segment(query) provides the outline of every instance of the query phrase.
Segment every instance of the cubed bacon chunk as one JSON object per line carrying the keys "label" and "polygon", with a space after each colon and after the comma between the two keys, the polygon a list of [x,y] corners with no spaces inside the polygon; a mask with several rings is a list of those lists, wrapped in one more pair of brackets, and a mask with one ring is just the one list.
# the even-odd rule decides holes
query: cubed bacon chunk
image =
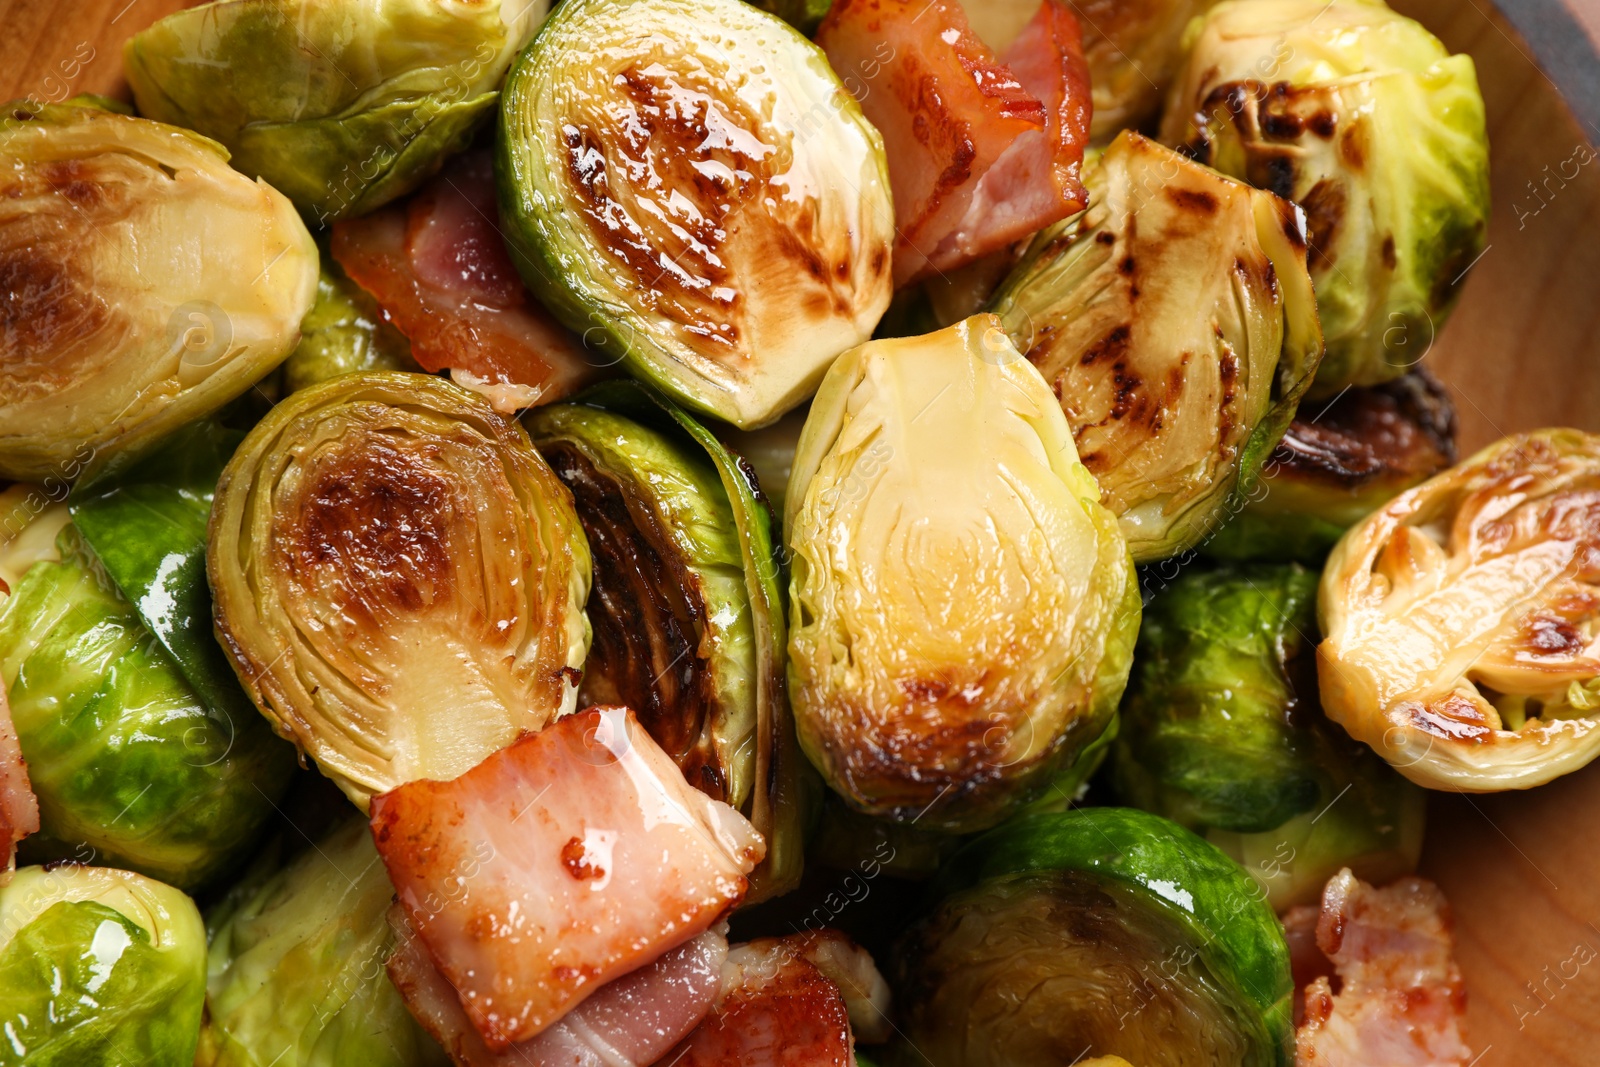
{"label": "cubed bacon chunk", "polygon": [[457,381],[485,393],[502,412],[561,399],[601,376],[600,361],[589,357],[580,343],[528,294],[499,233],[492,159],[486,150],[462,155],[406,202],[333,226],[332,254],[352,280],[373,297],[388,320],[411,341],[413,358],[427,371],[450,370]]}
{"label": "cubed bacon chunk", "polygon": [[834,67],[885,139],[898,233],[893,261],[896,285],[961,267],[1082,209],[1086,201],[1079,175],[1090,115],[1088,72],[1076,18],[1062,0],[1047,0],[1001,61],[971,30],[958,0],[836,0],[816,37]]}
{"label": "cubed bacon chunk", "polygon": [[728,949],[722,927],[714,928],[663,954],[654,961],[606,985],[536,1037],[498,1052],[491,1052],[465,1015],[454,988],[439,974],[398,903],[390,911],[390,922],[396,932],[396,948],[387,961],[387,972],[415,1018],[460,1067],[614,1067],[618,1064],[649,1065],[658,1061],[708,1014],[720,989],[721,971]]}
{"label": "cubed bacon chunk", "polygon": [[625,708],[591,708],[518,740],[453,781],[410,782],[372,800],[371,829],[407,917],[441,975],[455,989],[465,1013],[492,1051],[536,1036],[601,987],[705,931],[744,896],[747,875],[765,854],[764,840],[736,810],[690,787],[674,764]]}
{"label": "cubed bacon chunk", "polygon": [[665,1062],[678,1067],[847,1067],[855,1063],[853,1024],[875,1041],[888,1037],[888,988],[868,954],[834,930],[779,938],[760,939],[731,948],[723,967],[721,989],[712,1012]]}
{"label": "cubed bacon chunk", "polygon": [[[1409,876],[1381,889],[1361,882],[1346,868],[1328,882],[1315,923],[1315,943],[1326,964],[1315,959],[1305,936],[1313,909],[1295,908],[1284,917],[1298,978],[1312,976],[1305,988],[1296,1045],[1296,1067],[1465,1067],[1473,1057],[1459,1034],[1466,1001],[1463,981],[1454,957],[1448,905],[1438,888],[1424,879]],[[1335,993],[1327,969],[1336,973],[1340,991]]]}

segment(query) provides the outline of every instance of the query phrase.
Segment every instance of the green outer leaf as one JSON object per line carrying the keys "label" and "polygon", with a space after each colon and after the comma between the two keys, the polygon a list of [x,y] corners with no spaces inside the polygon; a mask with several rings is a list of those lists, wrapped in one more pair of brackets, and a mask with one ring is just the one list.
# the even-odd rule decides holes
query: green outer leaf
{"label": "green outer leaf", "polygon": [[643,383],[617,380],[591,387],[573,401],[628,415],[653,429],[685,436],[706,450],[732,503],[751,597],[758,661],[758,737],[771,736],[771,744],[758,743],[757,783],[747,815],[767,839],[767,857],[752,875],[747,905],[787,893],[799,884],[804,858],[805,837],[819,798],[816,774],[800,752],[785,690],[784,669],[787,640],[779,558],[773,535],[775,521],[750,466],[720,442],[710,431],[660,392]]}
{"label": "green outer leaf", "polygon": [[[564,442],[579,451],[598,471],[617,480],[633,506],[648,510],[650,528],[660,531],[669,544],[661,547],[692,575],[691,584],[700,599],[698,616],[706,629],[699,647],[710,650],[707,668],[714,693],[702,734],[690,749],[710,758],[725,778],[730,803],[737,808],[748,798],[753,779],[758,686],[757,659],[742,550],[732,507],[715,470],[698,444],[675,433],[670,438],[624,416],[585,404],[557,404],[535,408],[523,418],[537,448]],[[643,717],[674,712],[654,704],[634,709]]]}
{"label": "green outer leaf", "polygon": [[386,916],[394,893],[364,820],[353,816],[286,866],[278,868],[275,861],[260,864],[206,915],[211,937],[206,998],[207,1011],[198,1062],[211,1067],[418,1067],[448,1063],[445,1053],[417,1026],[383,968],[394,941]]}
{"label": "green outer leaf", "polygon": [[174,889],[122,871],[71,866],[56,869],[24,868],[0,894],[0,911],[6,924],[0,948],[0,1020],[6,1039],[0,1042],[0,1063],[45,1067],[191,1067],[204,997],[204,929],[192,901]]}
{"label": "green outer leaf", "polygon": [[376,304],[345,275],[322,240],[319,244],[321,264],[316,301],[301,323],[301,339],[282,366],[283,392],[289,393],[347,373],[375,370],[420,370],[410,355],[409,341],[387,322]]}
{"label": "green outer leaf", "polygon": [[1257,1040],[1271,1062],[1287,1067],[1293,1061],[1292,984],[1287,947],[1278,920],[1249,875],[1217,848],[1167,819],[1134,809],[1090,808],[1059,814],[1030,815],[1013,820],[981,836],[956,855],[930,890],[936,900],[993,879],[1025,871],[1086,871],[1144,892],[1144,899],[1190,930],[1199,944],[1199,957],[1214,977],[1252,1007],[1261,1022]]}
{"label": "green outer leaf", "polygon": [[1267,831],[1318,805],[1323,777],[1308,730],[1297,729],[1289,713],[1296,710],[1305,720],[1316,714],[1314,693],[1297,693],[1287,671],[1291,660],[1310,655],[1315,633],[1315,604],[1318,575],[1296,565],[1259,565],[1248,570],[1190,571],[1182,574],[1146,607],[1136,658],[1136,673],[1122,711],[1128,728],[1117,745],[1117,782],[1125,800],[1196,830]]}
{"label": "green outer leaf", "polygon": [[75,528],[68,524],[57,539],[61,561],[35,563],[0,610],[0,678],[8,687],[13,720],[40,806],[42,831],[23,846],[37,857],[99,858],[188,888],[201,885],[247,847],[294,771],[293,749],[274,739],[255,713],[221,715],[206,706],[101,568]]}

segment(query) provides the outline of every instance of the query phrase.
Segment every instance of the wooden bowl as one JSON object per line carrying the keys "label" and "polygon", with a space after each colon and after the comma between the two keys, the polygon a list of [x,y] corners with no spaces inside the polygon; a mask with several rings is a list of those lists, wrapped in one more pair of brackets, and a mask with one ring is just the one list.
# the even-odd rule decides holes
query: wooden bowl
{"label": "wooden bowl", "polygon": [[[1458,309],[1436,336],[1417,339],[1425,363],[1449,384],[1457,400],[1464,454],[1510,432],[1557,424],[1600,432],[1600,159],[1592,149],[1600,129],[1600,0],[1577,0],[1570,11],[1558,0],[1503,0],[1518,29],[1486,0],[1391,0],[1392,6],[1424,23],[1451,48],[1473,56],[1486,102],[1492,147],[1493,208],[1486,251],[1465,277]],[[1468,1040],[1479,1056],[1473,1067],[1591,1067],[1600,1062],[1600,764],[1534,791],[1474,797],[1435,795],[1422,868],[1443,887],[1454,907],[1459,955],[1469,991]],[[121,46],[127,36],[181,6],[184,0],[0,0],[0,100],[29,96],[48,103],[79,92],[122,93]]]}

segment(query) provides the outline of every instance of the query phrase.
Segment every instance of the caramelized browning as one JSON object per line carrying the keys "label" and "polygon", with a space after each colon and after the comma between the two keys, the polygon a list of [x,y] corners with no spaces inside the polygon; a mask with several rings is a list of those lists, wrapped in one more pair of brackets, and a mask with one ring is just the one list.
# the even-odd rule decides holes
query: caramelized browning
{"label": "caramelized browning", "polygon": [[1428,373],[1419,369],[1383,386],[1349,388],[1328,405],[1308,404],[1288,428],[1267,463],[1274,475],[1354,491],[1382,481],[1401,489],[1431,476],[1456,461],[1454,410],[1442,385]]}

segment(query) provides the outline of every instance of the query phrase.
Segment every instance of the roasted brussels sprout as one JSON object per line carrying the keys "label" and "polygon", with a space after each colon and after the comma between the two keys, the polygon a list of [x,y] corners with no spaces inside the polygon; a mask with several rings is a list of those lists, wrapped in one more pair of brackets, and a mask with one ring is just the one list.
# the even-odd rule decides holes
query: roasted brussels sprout
{"label": "roasted brussels sprout", "polygon": [[1260,477],[1237,514],[1203,544],[1206,554],[1223,559],[1297,561],[1319,564],[1346,529],[1402,491],[1443,470],[1455,461],[1455,412],[1443,387],[1425,371],[1418,370],[1377,387],[1351,387],[1329,403],[1314,403],[1293,421],[1265,463]]}
{"label": "roasted brussels sprout", "polygon": [[315,292],[316,246],[287,199],[231,170],[219,145],[183,130],[90,107],[9,105],[0,119],[0,168],[7,186],[0,202],[0,269],[7,293],[0,328],[0,478],[71,481],[225,404],[275,368],[292,349]]}
{"label": "roasted brussels sprout", "polygon": [[128,40],[124,52],[125,72],[141,114],[198,131],[227,145],[239,170],[269,182],[320,223],[369,211],[405,193],[436,171],[443,158],[467,146],[477,124],[495,107],[498,86],[512,60],[538,26],[548,8],[547,0],[222,0],[171,14]]}
{"label": "roasted brussels sprout", "polygon": [[769,512],[746,467],[680,409],[637,384],[619,382],[593,388],[576,403],[535,409],[524,418],[538,449],[572,493],[595,564],[588,613],[595,634],[579,694],[580,703],[627,706],[697,788],[743,811],[768,842],[767,860],[753,875],[752,901],[787,890],[798,882],[803,851],[803,767],[783,689],[784,618]]}
{"label": "roasted brussels sprout", "polygon": [[1184,573],[1146,605],[1116,748],[1115,779],[1124,801],[1172,819],[1201,834],[1238,860],[1265,886],[1275,910],[1315,900],[1329,878],[1347,866],[1369,880],[1385,882],[1414,870],[1422,842],[1424,794],[1322,716],[1317,700],[1314,656],[1317,575],[1296,565],[1266,565]]}
{"label": "roasted brussels sprout", "polygon": [[1600,752],[1600,513],[1600,437],[1562,428],[1508,437],[1397,498],[1348,531],[1330,555],[1321,580],[1318,608],[1324,639],[1318,650],[1321,699],[1326,713],[1413,781],[1434,788],[1474,792],[1533,787],[1584,766]]}
{"label": "roasted brussels sprout", "polygon": [[836,354],[867,339],[889,301],[893,214],[881,140],[816,48],[775,17],[736,0],[567,0],[513,67],[504,91],[497,164],[503,225],[527,284],[570,329],[623,356],[628,368],[691,407],[748,428],[768,423],[807,398]]}
{"label": "roasted brussels sprout", "polygon": [[394,894],[364,819],[350,819],[284,867],[259,866],[206,915],[210,939],[205,1022],[195,1063],[200,1067],[341,1067],[425,1067],[448,1064],[448,1057],[415,1023],[384,969],[394,943],[386,916]]}
{"label": "roasted brussels sprout", "polygon": [[950,861],[933,890],[940,903],[902,938],[890,971],[896,1002],[904,1007],[895,1064],[931,1063],[936,1067],[1031,1067],[1079,1056],[1116,1055],[1142,1067],[1202,1064],[1287,1067],[1294,1058],[1288,949],[1275,915],[1245,872],[1211,845],[1158,816],[1126,809],[1091,808],[1016,819],[976,840]]}
{"label": "roasted brussels sprout", "polygon": [[410,356],[410,345],[359,287],[352,283],[331,256],[324,256],[314,305],[301,323],[301,339],[282,367],[284,393],[292,392],[347,373],[376,370],[421,370]]}
{"label": "roasted brussels sprout", "polygon": [[758,486],[770,505],[773,514],[780,519],[784,513],[787,487],[792,470],[795,452],[809,410],[808,405],[791,412],[768,426],[749,432],[725,426],[720,429],[719,438],[753,470]]}
{"label": "roasted brussels sprout", "polygon": [[1470,57],[1450,54],[1426,29],[1375,0],[1226,0],[1190,25],[1184,35],[1185,69],[1174,84],[1162,125],[1162,139],[1208,165],[1300,204],[1308,219],[1311,270],[1328,351],[1315,381],[1318,394],[1330,394],[1348,385],[1372,385],[1398,377],[1420,360],[1456,300],[1459,280],[1484,246],[1489,204],[1488,157],[1484,108]]}
{"label": "roasted brussels sprout", "polygon": [[812,406],[795,458],[785,526],[792,553],[789,688],[802,746],[832,787],[859,810],[932,829],[967,831],[990,826],[1072,764],[1112,718],[1126,678],[1139,615],[1138,593],[1124,540],[1077,455],[1059,404],[1040,375],[1013,348],[997,318],[980,315],[925,337],[873,341],[842,356],[830,370]]}
{"label": "roasted brussels sprout", "polygon": [[[59,526],[64,514],[47,512],[36,520],[59,528],[55,551],[32,565],[0,608],[0,680],[8,689],[13,718],[41,813],[41,832],[23,844],[24,855],[42,859],[98,859],[144,872],[183,887],[200,886],[246,848],[293,772],[293,753],[260,728],[258,717],[202,698],[204,691],[143,623],[74,525]],[[171,581],[140,590],[142,604],[178,619],[191,610],[193,589],[183,581],[182,553],[174,553]],[[100,525],[133,554],[142,550],[139,537],[164,535],[169,522],[204,524],[203,504],[198,519],[174,508],[165,516],[149,516],[144,525],[108,520]]]}
{"label": "roasted brussels sprout", "polygon": [[1287,426],[1317,366],[1321,345],[1299,214],[1291,205],[1200,166],[1133,132],[1122,134],[1085,172],[1092,205],[1084,214],[1041,234],[991,303],[1016,345],[1055,387],[1084,464],[1098,479],[1102,502],[1118,515],[1136,563],[1153,561],[1187,550],[1220,524],[1232,501],[1250,489],[1262,463]]}
{"label": "roasted brussels sprout", "polygon": [[3,1062],[30,1067],[192,1067],[205,990],[205,931],[194,903],[180,891],[129,871],[71,865],[24,868],[0,893],[0,1024],[5,1036]]}
{"label": "roasted brussels sprout", "polygon": [[402,372],[349,374],[291,395],[258,424],[233,457],[218,486],[210,530],[208,573],[215,596],[215,625],[244,688],[280,733],[293,741],[364,810],[370,796],[416,778],[452,779],[526,731],[535,731],[575,705],[575,681],[590,639],[582,608],[589,589],[590,556],[569,494],[514,421],[496,415],[482,397],[440,378]]}

